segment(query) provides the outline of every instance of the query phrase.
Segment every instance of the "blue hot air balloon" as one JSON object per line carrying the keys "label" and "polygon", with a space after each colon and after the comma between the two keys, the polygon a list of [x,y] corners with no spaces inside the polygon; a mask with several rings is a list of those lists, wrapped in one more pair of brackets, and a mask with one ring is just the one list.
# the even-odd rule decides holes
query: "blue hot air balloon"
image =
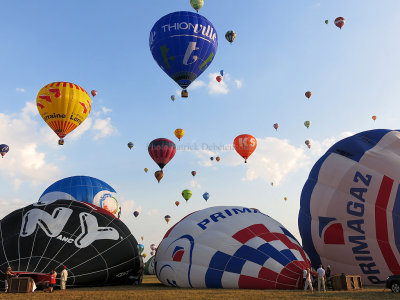
{"label": "blue hot air balloon", "polygon": [[206,192],[203,194],[203,198],[207,201],[208,200],[210,196],[208,192]]}
{"label": "blue hot air balloon", "polygon": [[0,153],[3,158],[5,154],[8,153],[9,150],[9,146],[5,144],[1,144],[0,147]]}
{"label": "blue hot air balloon", "polygon": [[139,253],[141,254],[144,250],[144,245],[142,244],[138,244]]}
{"label": "blue hot air balloon", "polygon": [[212,23],[202,16],[196,13],[184,11],[180,11],[166,15],[156,22],[150,33],[149,44],[153,57],[162,70],[176,82],[181,87],[185,90],[192,82],[206,70],[214,58],[218,47],[218,43],[217,32]]}
{"label": "blue hot air balloon", "polygon": [[40,197],[39,202],[43,203],[61,199],[80,201],[90,203],[100,207],[108,211],[118,218],[122,210],[117,200],[116,191],[109,185],[103,181],[89,176],[73,176],[62,179],[54,183],[47,188]]}
{"label": "blue hot air balloon", "polygon": [[220,75],[223,76],[224,76],[224,70],[220,70]]}

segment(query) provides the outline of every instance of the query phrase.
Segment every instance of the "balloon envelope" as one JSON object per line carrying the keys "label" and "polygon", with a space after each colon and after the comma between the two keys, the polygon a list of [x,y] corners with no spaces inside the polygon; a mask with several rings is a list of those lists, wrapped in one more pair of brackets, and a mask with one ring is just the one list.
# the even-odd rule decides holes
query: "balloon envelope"
{"label": "balloon envelope", "polygon": [[311,124],[311,122],[309,121],[305,121],[304,124],[305,127],[309,128]]}
{"label": "balloon envelope", "polygon": [[202,8],[202,7],[204,4],[204,0],[190,0],[190,3],[193,8],[197,11]]}
{"label": "balloon envelope", "polygon": [[222,76],[217,76],[216,78],[217,82],[221,82],[222,80]]}
{"label": "balloon envelope", "polygon": [[400,192],[399,188],[400,176],[400,131],[379,129],[362,132],[342,140],[333,145],[314,165],[304,186],[301,194],[298,224],[304,247],[311,259],[313,265],[330,265],[333,273],[361,274],[364,285],[383,284],[388,275],[400,273],[400,253],[399,249],[400,233]]}
{"label": "balloon envelope", "polygon": [[158,182],[160,182],[163,177],[163,175],[164,175],[162,170],[159,170],[155,172],[154,175]]}
{"label": "balloon envelope", "polygon": [[203,195],[203,197],[206,201],[210,198],[210,194],[207,192],[206,191]]}
{"label": "balloon envelope", "polygon": [[273,126],[276,131],[279,127],[279,124],[277,123],[276,122]]}
{"label": "balloon envelope", "polygon": [[132,142],[130,142],[127,144],[129,149],[132,149],[134,145]]}
{"label": "balloon envelope", "polygon": [[180,202],[179,201],[175,201],[175,205],[178,206],[179,206]]}
{"label": "balloon envelope", "polygon": [[136,219],[139,215],[139,211],[134,211],[133,215],[134,215]]}
{"label": "balloon envelope", "polygon": [[163,138],[153,140],[148,147],[148,151],[151,157],[158,165],[162,170],[166,164],[173,158],[176,152],[176,147],[174,143],[170,140]]}
{"label": "balloon envelope", "polygon": [[118,218],[121,212],[121,208],[118,202],[116,191],[109,185],[103,181],[93,177],[87,176],[72,176],[60,180],[54,183],[47,188],[40,197],[39,202],[43,202],[52,201],[58,199],[64,199],[80,201],[90,203],[102,208],[108,211]]}
{"label": "balloon envelope", "polygon": [[257,141],[256,138],[248,134],[244,134],[237,136],[234,141],[234,147],[238,154],[242,156],[245,160],[246,163],[248,161],[247,160],[251,154],[255,151],[257,145]]}
{"label": "balloon envelope", "polygon": [[155,275],[154,264],[155,263],[154,256],[151,256],[147,262],[146,263],[144,269],[144,274],[147,275]]}
{"label": "balloon envelope", "polygon": [[337,27],[341,29],[345,23],[346,22],[345,18],[341,17],[337,17],[334,22]]}
{"label": "balloon envelope", "polygon": [[5,144],[1,144],[0,147],[0,153],[3,158],[7,152],[8,154],[9,148],[9,146]]}
{"label": "balloon envelope", "polygon": [[176,129],[174,133],[175,135],[178,139],[180,142],[180,140],[184,135],[185,131],[182,129]]}
{"label": "balloon envelope", "polygon": [[172,216],[166,215],[164,218],[167,223],[170,221],[171,217]]}
{"label": "balloon envelope", "polygon": [[310,98],[312,94],[311,91],[307,91],[306,93],[305,91],[305,96],[309,99]]}
{"label": "balloon envelope", "polygon": [[172,94],[171,99],[173,102],[176,98],[176,96],[174,95],[173,96]]}
{"label": "balloon envelope", "polygon": [[197,172],[196,171],[192,171],[191,174],[193,177],[196,176]]}
{"label": "balloon envelope", "polygon": [[237,206],[220,206],[207,208],[188,215],[170,229],[165,235],[157,250],[155,261],[156,274],[159,280],[166,285],[187,288],[238,288],[261,289],[295,289],[301,287],[303,269],[310,266],[309,259],[295,238],[279,223],[258,210]]}
{"label": "balloon envelope", "polygon": [[218,42],[217,33],[213,25],[204,17],[196,13],[184,11],[178,11],[167,15],[163,17],[155,23],[150,33],[149,44],[153,57],[162,70],[170,77],[181,87],[185,89],[198,77],[205,71],[212,61],[216,53],[218,46]]}
{"label": "balloon envelope", "polygon": [[218,155],[216,158],[217,163],[218,162],[220,161],[220,157]]}
{"label": "balloon envelope", "polygon": [[10,266],[13,271],[31,272],[35,274],[49,273],[53,269],[59,274],[65,264],[69,274],[67,285],[72,286],[90,286],[127,283],[133,279],[139,282],[143,264],[138,252],[137,242],[125,224],[108,212],[92,204],[69,200],[54,200],[43,203],[36,203],[17,210],[4,217],[0,222],[2,233],[1,238],[2,250],[0,254],[0,264],[4,266]]}
{"label": "balloon envelope", "polygon": [[226,40],[232,44],[236,37],[236,33],[234,31],[230,30],[231,31],[227,31],[225,35]]}
{"label": "balloon envelope", "polygon": [[97,91],[96,90],[92,90],[91,93],[93,97],[97,95]]}
{"label": "balloon envelope", "polygon": [[181,193],[183,198],[187,201],[191,198],[192,194],[192,191],[187,189],[186,189],[181,192],[183,193]]}

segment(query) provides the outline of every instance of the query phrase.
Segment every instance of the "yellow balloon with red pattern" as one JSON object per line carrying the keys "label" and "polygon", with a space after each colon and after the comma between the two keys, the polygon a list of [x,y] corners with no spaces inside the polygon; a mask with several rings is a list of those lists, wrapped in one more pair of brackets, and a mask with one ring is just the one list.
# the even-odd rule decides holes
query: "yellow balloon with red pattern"
{"label": "yellow balloon with red pattern", "polygon": [[56,133],[61,140],[68,134],[84,122],[91,110],[91,99],[88,93],[81,87],[75,84],[67,82],[53,82],[43,87],[39,92],[37,96],[36,102],[39,113],[48,126]]}

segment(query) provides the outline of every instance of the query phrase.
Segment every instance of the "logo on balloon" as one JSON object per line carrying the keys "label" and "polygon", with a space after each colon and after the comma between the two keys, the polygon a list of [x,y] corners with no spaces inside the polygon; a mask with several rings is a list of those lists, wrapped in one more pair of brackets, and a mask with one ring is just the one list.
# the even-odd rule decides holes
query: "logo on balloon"
{"label": "logo on balloon", "polygon": [[332,222],[337,220],[336,218],[322,217],[320,215],[319,220],[319,236],[323,235],[323,239],[325,244],[345,244],[344,237],[343,228],[341,223],[334,222]]}

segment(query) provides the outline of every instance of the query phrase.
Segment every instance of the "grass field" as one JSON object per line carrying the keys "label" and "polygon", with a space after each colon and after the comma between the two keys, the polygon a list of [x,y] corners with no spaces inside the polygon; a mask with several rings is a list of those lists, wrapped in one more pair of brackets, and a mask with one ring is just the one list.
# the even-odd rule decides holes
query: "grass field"
{"label": "grass field", "polygon": [[21,300],[35,299],[39,300],[48,299],[65,299],[84,300],[93,299],[112,300],[116,299],[120,300],[135,299],[229,299],[233,300],[240,299],[244,299],[248,300],[255,299],[349,299],[400,299],[400,294],[396,295],[392,293],[387,289],[379,288],[368,288],[358,291],[345,292],[338,291],[318,292],[310,293],[297,290],[293,291],[273,290],[250,290],[216,289],[183,289],[167,287],[160,283],[155,276],[145,276],[142,285],[138,286],[121,286],[90,288],[80,288],[68,290],[63,294],[58,290],[51,294],[40,291],[28,294],[10,294],[0,293],[0,299]]}

